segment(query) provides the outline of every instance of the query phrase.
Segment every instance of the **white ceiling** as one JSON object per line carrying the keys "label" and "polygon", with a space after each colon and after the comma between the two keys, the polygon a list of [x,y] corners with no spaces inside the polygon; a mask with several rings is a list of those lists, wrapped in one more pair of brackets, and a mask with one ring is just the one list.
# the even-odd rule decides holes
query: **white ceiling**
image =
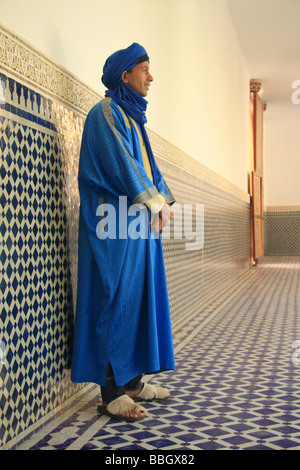
{"label": "white ceiling", "polygon": [[300,0],[227,0],[229,9],[251,78],[261,80],[262,84],[261,96],[267,104],[267,111],[265,116],[274,116],[278,113],[293,117],[300,118],[300,105],[292,104],[292,93],[298,89],[292,89],[292,83],[296,80],[300,80]]}

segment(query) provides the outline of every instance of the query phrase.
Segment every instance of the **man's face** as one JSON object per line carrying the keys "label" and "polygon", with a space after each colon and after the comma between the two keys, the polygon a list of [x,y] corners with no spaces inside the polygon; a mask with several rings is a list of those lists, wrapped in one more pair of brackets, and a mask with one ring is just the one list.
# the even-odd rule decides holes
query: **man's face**
{"label": "man's face", "polygon": [[131,72],[125,71],[122,75],[122,80],[130,86],[134,90],[144,97],[146,97],[148,93],[150,85],[153,80],[153,78],[150,73],[150,69],[149,62],[145,61],[133,67]]}

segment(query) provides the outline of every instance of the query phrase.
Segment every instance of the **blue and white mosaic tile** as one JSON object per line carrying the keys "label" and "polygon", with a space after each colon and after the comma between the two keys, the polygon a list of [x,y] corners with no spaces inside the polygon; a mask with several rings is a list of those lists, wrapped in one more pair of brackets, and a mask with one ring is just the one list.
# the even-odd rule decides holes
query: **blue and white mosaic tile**
{"label": "blue and white mosaic tile", "polygon": [[[0,341],[3,347],[0,375],[1,404],[0,411],[0,442],[12,439],[48,413],[73,393],[75,386],[66,386],[66,371],[70,366],[71,357],[74,293],[76,261],[77,218],[76,207],[77,185],[66,191],[71,180],[75,178],[78,161],[71,162],[66,157],[80,142],[84,119],[1,72],[0,134],[1,216],[0,231],[1,235],[0,258],[1,279],[0,288],[1,294]],[[72,127],[72,140],[67,134]]]}

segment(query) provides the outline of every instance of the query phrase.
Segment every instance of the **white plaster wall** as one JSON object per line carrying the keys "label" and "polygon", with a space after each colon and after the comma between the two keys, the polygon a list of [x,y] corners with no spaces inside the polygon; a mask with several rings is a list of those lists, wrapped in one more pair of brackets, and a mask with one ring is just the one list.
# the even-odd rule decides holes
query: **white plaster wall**
{"label": "white plaster wall", "polygon": [[265,117],[264,128],[264,199],[265,207],[272,206],[300,206],[300,107],[299,103],[299,119],[290,119],[279,113],[277,118],[271,118]]}
{"label": "white plaster wall", "polygon": [[249,76],[227,8],[225,0],[128,0],[63,0],[0,0],[1,23],[28,41],[36,48],[67,69],[91,87],[103,95],[105,90],[100,81],[103,65],[108,55],[118,49],[126,47],[133,42],[139,42],[147,49],[151,60],[151,70],[155,79],[148,97],[149,103],[147,115],[149,128],[179,148],[241,189],[247,191],[248,174],[250,167],[249,99]]}

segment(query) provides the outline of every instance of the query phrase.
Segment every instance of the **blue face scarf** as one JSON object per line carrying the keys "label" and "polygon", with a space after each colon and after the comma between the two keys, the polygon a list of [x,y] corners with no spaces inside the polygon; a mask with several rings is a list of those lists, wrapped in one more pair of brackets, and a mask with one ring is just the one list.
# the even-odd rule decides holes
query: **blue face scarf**
{"label": "blue face scarf", "polygon": [[138,64],[145,61],[150,61],[145,49],[137,43],[134,43],[126,49],[119,50],[110,56],[106,61],[103,68],[102,82],[108,89],[105,94],[115,100],[133,119],[139,123],[151,165],[154,185],[157,181],[157,175],[156,166],[153,153],[150,144],[144,125],[147,121],[145,114],[148,102],[138,93],[126,84],[122,79],[123,72],[132,68]]}

